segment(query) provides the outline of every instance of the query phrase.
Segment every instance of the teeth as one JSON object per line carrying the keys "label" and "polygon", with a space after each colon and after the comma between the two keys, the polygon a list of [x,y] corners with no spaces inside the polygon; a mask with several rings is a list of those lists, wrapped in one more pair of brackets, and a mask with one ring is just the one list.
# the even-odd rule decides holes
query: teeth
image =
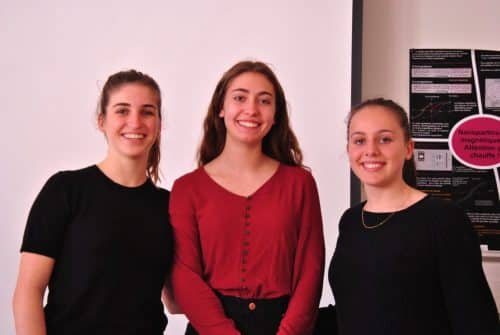
{"label": "teeth", "polygon": [[380,163],[363,163],[363,165],[365,168],[372,169],[378,168],[382,166],[382,164]]}
{"label": "teeth", "polygon": [[135,134],[131,133],[127,133],[123,135],[125,138],[134,139],[141,139],[145,137],[143,134]]}
{"label": "teeth", "polygon": [[258,123],[250,121],[238,121],[239,124],[245,127],[253,128],[258,127]]}

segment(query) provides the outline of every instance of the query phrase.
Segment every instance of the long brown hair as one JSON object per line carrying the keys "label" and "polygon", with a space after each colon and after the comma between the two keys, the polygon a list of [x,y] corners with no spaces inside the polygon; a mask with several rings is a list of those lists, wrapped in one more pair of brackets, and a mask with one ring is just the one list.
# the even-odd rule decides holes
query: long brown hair
{"label": "long brown hair", "polygon": [[[366,107],[375,106],[384,107],[396,117],[403,132],[404,138],[406,142],[412,141],[410,131],[409,120],[406,112],[402,106],[390,99],[378,98],[366,100],[352,108],[347,118],[347,134],[349,134],[349,130],[352,118],[357,112]],[[416,169],[413,154],[410,159],[405,160],[403,167],[403,179],[409,186],[416,187]]]}
{"label": "long brown hair", "polygon": [[224,148],[226,137],[226,128],[223,119],[219,117],[220,110],[222,110],[227,89],[233,79],[242,74],[248,72],[258,73],[264,75],[270,82],[274,88],[276,96],[276,108],[274,124],[264,138],[262,142],[262,150],[264,154],[285,164],[295,166],[303,166],[302,161],[303,157],[297,139],[290,126],[290,124],[284,91],[277,78],[269,66],[264,63],[257,61],[240,61],[224,73],[215,88],[203,125],[203,137],[198,152],[198,166],[201,166],[211,161],[221,154]]}
{"label": "long brown hair", "polygon": [[[161,94],[160,87],[154,79],[148,75],[132,69],[130,70],[122,71],[115,73],[108,77],[108,78],[102,89],[97,110],[97,118],[106,116],[106,109],[108,105],[111,94],[116,90],[126,84],[135,83],[145,86],[152,90],[155,94],[157,98],[157,105],[160,121],[161,123]],[[155,184],[160,181],[160,173],[159,169],[160,155],[160,143],[161,139],[159,133],[149,152],[146,172],[148,176]]]}

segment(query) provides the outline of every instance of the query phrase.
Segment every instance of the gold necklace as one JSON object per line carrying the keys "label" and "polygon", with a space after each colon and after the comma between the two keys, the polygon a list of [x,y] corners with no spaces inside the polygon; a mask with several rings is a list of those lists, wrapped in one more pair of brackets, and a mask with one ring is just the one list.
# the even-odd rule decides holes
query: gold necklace
{"label": "gold necklace", "polygon": [[374,229],[379,227],[386,223],[390,218],[396,214],[396,212],[394,212],[390,213],[387,217],[375,225],[373,226],[369,226],[365,224],[364,217],[364,208],[362,208],[361,211],[361,220],[362,224],[365,229]]}
{"label": "gold necklace", "polygon": [[[375,229],[381,226],[391,219],[396,213],[398,211],[395,211],[391,213],[385,218],[381,221],[375,225],[371,226],[366,225],[364,219],[364,205],[361,209],[361,222],[364,228],[367,229]],[[407,193],[403,201],[399,207],[397,208],[405,208],[405,205],[410,197],[411,193],[409,192],[404,192]]]}

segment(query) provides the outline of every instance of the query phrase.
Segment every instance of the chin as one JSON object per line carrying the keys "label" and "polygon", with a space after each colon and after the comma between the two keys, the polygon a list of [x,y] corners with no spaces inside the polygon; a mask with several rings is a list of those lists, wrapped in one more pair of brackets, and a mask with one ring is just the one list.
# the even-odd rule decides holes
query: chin
{"label": "chin", "polygon": [[259,145],[262,143],[262,139],[261,137],[245,136],[241,136],[239,137],[235,137],[236,142],[239,142],[250,146]]}
{"label": "chin", "polygon": [[148,154],[142,151],[140,152],[125,152],[124,151],[123,156],[131,160],[139,160],[146,159],[148,158]]}
{"label": "chin", "polygon": [[394,182],[393,180],[381,179],[376,180],[372,179],[369,179],[365,181],[362,180],[362,183],[366,186],[376,188],[383,188],[390,187]]}

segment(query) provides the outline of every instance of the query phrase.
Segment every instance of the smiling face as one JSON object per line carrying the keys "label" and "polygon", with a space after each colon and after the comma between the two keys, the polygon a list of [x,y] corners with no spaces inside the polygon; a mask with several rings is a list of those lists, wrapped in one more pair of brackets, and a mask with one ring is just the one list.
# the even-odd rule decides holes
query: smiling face
{"label": "smiling face", "polygon": [[234,78],[230,83],[227,89],[224,99],[223,108],[219,113],[219,117],[224,118],[224,123],[227,131],[226,136],[226,145],[230,143],[238,142],[255,145],[262,145],[262,140],[269,131],[273,125],[276,107],[274,87],[268,79],[262,74],[255,72],[245,72]]}
{"label": "smiling face", "polygon": [[363,183],[367,187],[387,187],[403,181],[403,168],[404,162],[412,157],[413,149],[413,142],[407,139],[397,117],[394,112],[387,108],[382,106],[373,106],[368,105],[355,112],[351,119],[349,124],[347,149],[351,167],[353,171]]}
{"label": "smiling face", "polygon": [[158,137],[160,132],[160,122],[159,98],[156,93],[147,86],[137,83],[131,83],[122,85],[110,92],[108,104],[105,107],[105,114],[100,114],[98,120],[99,127],[106,137],[109,144],[108,153],[112,158],[142,160],[147,161],[150,149]]}

